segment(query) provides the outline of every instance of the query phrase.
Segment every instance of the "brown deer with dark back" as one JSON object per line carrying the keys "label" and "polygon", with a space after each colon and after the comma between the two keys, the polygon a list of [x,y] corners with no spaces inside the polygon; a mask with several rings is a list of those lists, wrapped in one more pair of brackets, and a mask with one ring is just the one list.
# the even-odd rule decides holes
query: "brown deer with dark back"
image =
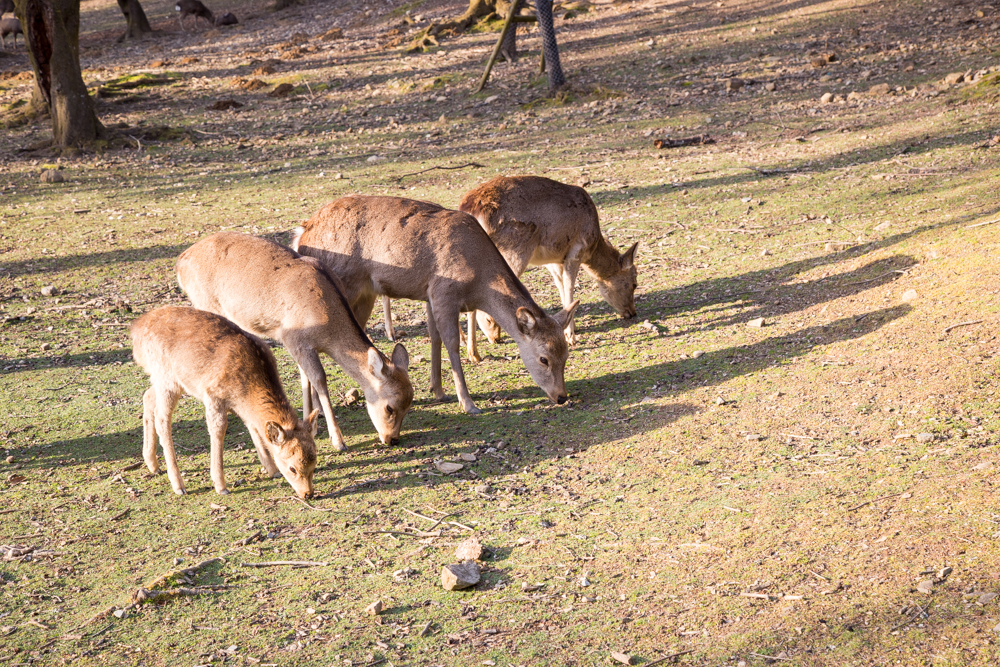
{"label": "brown deer with dark back", "polygon": [[431,389],[438,400],[445,398],[441,382],[441,342],[447,347],[458,398],[465,413],[479,413],[466,385],[459,346],[459,312],[476,309],[486,311],[515,340],[528,371],[552,402],[563,404],[567,398],[564,375],[568,349],[562,330],[569,324],[578,301],[552,317],[535,303],[475,219],[464,213],[443,208],[431,203],[384,196],[347,196],[328,204],[297,230],[292,247],[304,255],[313,256],[343,281],[346,296],[360,324],[367,321],[379,295],[425,301],[432,356]]}

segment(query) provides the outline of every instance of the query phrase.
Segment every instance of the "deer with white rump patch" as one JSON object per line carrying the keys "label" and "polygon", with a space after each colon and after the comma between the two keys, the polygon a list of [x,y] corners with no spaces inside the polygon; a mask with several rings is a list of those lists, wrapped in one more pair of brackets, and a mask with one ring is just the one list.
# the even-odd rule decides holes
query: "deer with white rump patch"
{"label": "deer with white rump patch", "polygon": [[466,385],[459,346],[459,312],[476,309],[486,311],[515,340],[529,373],[552,401],[561,404],[567,400],[564,372],[568,349],[563,331],[579,302],[551,317],[535,303],[477,222],[471,216],[426,202],[383,196],[347,196],[326,205],[296,231],[292,247],[303,255],[313,256],[344,282],[347,298],[359,322],[367,322],[378,295],[425,301],[432,356],[431,388],[437,400],[445,399],[441,381],[441,342],[447,347],[458,398],[465,413],[479,413]]}
{"label": "deer with white rump patch", "polygon": [[412,403],[413,389],[407,373],[409,360],[405,347],[397,343],[390,361],[376,349],[357,321],[343,293],[339,280],[315,259],[301,256],[289,249],[269,240],[233,232],[221,232],[203,239],[183,252],[177,260],[178,281],[195,306],[224,316],[252,333],[281,341],[298,365],[303,389],[303,415],[310,413],[314,389],[326,418],[334,449],[340,452],[347,448],[333,413],[325,374],[318,352],[328,354],[362,387],[369,415],[383,443],[397,445],[403,419]]}
{"label": "deer with white rump patch", "polygon": [[132,324],[133,358],[150,376],[152,386],[143,395],[143,457],[151,473],[160,472],[156,449],[157,435],[163,449],[169,480],[176,494],[185,494],[185,487],[178,468],[172,436],[172,416],[178,400],[185,393],[204,403],[211,442],[211,475],[215,489],[220,494],[228,493],[223,471],[223,447],[229,411],[241,417],[247,427],[264,470],[273,478],[283,475],[301,499],[313,496],[313,476],[316,465],[316,449],[312,434],[318,410],[303,422],[289,403],[282,387],[273,355],[264,343],[219,315],[185,307],[163,307],[145,314]]}

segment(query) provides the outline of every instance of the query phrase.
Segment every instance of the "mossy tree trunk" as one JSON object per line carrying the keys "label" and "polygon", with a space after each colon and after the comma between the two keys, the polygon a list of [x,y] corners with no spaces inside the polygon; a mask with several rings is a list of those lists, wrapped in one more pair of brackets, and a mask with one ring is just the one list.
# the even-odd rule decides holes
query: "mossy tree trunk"
{"label": "mossy tree trunk", "polygon": [[36,83],[34,97],[47,108],[52,121],[54,146],[62,148],[74,146],[82,147],[106,136],[106,130],[97,117],[94,105],[82,77],[79,58],[80,0],[15,0],[15,11],[21,22]]}
{"label": "mossy tree trunk", "polygon": [[141,38],[146,34],[153,32],[146,15],[139,1],[140,0],[117,0],[118,5],[124,16],[127,22],[127,27],[125,32],[118,41],[122,41]]}

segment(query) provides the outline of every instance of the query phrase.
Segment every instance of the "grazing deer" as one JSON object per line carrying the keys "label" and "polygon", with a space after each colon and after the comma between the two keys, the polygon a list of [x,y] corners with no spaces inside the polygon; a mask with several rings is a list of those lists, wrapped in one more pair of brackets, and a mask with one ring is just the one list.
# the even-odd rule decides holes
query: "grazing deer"
{"label": "grazing deer", "polygon": [[459,344],[459,312],[474,309],[486,311],[515,340],[529,373],[552,401],[561,404],[567,400],[564,373],[568,350],[563,332],[579,302],[551,317],[533,300],[473,217],[429,203],[387,196],[347,196],[326,205],[294,233],[293,248],[304,255],[313,256],[344,282],[346,295],[360,323],[367,322],[378,295],[425,301],[432,356],[431,388],[437,400],[445,399],[441,381],[441,344],[443,340],[449,355],[458,398],[465,413],[480,413],[469,394],[461,364]]}
{"label": "grazing deer", "polygon": [[319,410],[314,411],[305,421],[299,419],[283,391],[273,355],[265,344],[221,316],[191,308],[168,306],[148,312],[132,324],[133,358],[150,376],[152,386],[143,395],[143,458],[152,474],[160,471],[156,450],[157,435],[163,450],[169,479],[175,493],[182,495],[186,492],[176,461],[171,425],[174,408],[182,394],[189,394],[204,403],[211,442],[211,475],[215,489],[220,494],[228,494],[223,471],[223,445],[230,411],[238,415],[247,427],[263,468],[273,479],[282,474],[301,498],[313,496],[313,476],[316,465],[316,449],[312,434]]}
{"label": "grazing deer", "polygon": [[[465,193],[458,209],[475,217],[489,235],[516,275],[520,276],[528,266],[545,265],[556,283],[564,309],[572,302],[576,279],[581,266],[594,277],[602,297],[624,318],[636,317],[634,296],[637,274],[635,263],[636,243],[620,254],[601,233],[596,206],[583,188],[541,177],[528,175],[511,177],[499,176]],[[485,318],[480,318],[483,329],[490,336],[496,336],[496,327]],[[565,331],[570,344],[575,343],[575,326],[572,319]],[[470,356],[475,349],[474,328],[470,326]]]}
{"label": "grazing deer", "polygon": [[188,16],[194,16],[196,24],[198,16],[203,18],[211,24],[215,26],[215,18],[213,13],[199,0],[178,0],[175,6],[175,11],[179,12],[179,23],[182,31],[186,31],[184,25],[184,18]]}
{"label": "grazing deer", "polygon": [[0,44],[6,50],[6,37],[12,33],[15,50],[17,45],[17,35],[21,34],[23,38],[22,26],[20,20],[15,18],[0,19]]}
{"label": "grazing deer", "polygon": [[216,26],[223,26],[236,25],[239,23],[238,19],[235,14],[231,12],[227,12],[216,18],[214,22]]}
{"label": "grazing deer", "polygon": [[314,389],[326,418],[334,449],[342,452],[346,447],[329,398],[326,376],[318,352],[331,356],[362,388],[369,415],[383,444],[398,444],[401,423],[412,402],[413,390],[407,372],[409,360],[405,348],[397,343],[390,362],[376,349],[355,318],[335,278],[313,258],[304,257],[272,241],[234,232],[221,232],[205,238],[184,251],[177,260],[178,281],[195,307],[222,315],[252,333],[281,341],[298,365],[303,389],[303,416],[310,413]]}

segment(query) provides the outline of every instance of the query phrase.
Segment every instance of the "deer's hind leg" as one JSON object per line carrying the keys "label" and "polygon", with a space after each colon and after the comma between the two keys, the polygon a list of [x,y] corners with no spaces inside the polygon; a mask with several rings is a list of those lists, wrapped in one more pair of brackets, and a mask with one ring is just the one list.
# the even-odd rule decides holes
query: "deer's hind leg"
{"label": "deer's hind leg", "polygon": [[143,458],[150,472],[156,474],[160,472],[160,468],[156,448],[157,443],[156,426],[156,407],[157,401],[155,388],[151,387],[143,394]]}
{"label": "deer's hind leg", "polygon": [[180,389],[159,386],[154,388],[156,405],[155,427],[163,452],[169,480],[174,491],[177,495],[183,495],[186,491],[179,471],[172,436],[172,414],[181,395]]}
{"label": "deer's hind leg", "polygon": [[229,493],[225,481],[223,466],[223,447],[228,424],[228,409],[224,402],[208,399],[205,404],[206,420],[210,437],[210,472],[216,492],[224,495]]}

